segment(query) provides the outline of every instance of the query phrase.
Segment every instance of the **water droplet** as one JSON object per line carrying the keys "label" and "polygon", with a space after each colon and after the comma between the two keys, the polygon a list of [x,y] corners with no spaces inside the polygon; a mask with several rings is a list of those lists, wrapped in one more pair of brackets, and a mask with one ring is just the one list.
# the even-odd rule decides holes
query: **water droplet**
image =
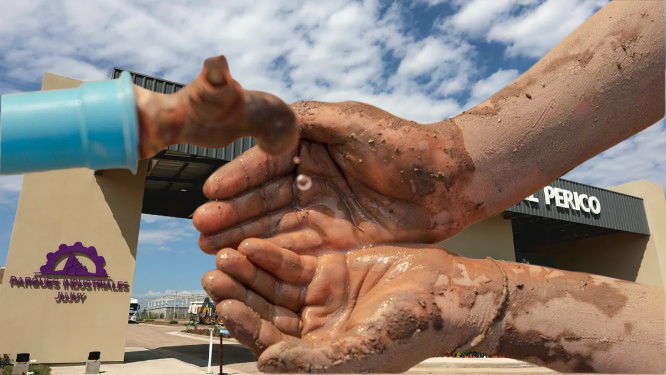
{"label": "water droplet", "polygon": [[299,163],[300,165],[301,160],[299,156],[294,156],[292,160],[294,164],[298,165]]}
{"label": "water droplet", "polygon": [[303,174],[299,174],[296,179],[296,184],[299,190],[304,191],[308,190],[311,188],[312,184],[311,178]]}

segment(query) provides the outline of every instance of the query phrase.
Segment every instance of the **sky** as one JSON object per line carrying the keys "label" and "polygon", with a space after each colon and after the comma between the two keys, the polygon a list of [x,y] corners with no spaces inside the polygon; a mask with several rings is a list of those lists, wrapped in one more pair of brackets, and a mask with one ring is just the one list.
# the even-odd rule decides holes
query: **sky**
{"label": "sky", "polygon": [[[39,90],[44,71],[86,81],[109,79],[114,66],[183,83],[193,80],[207,57],[226,54],[233,75],[245,88],[271,92],[289,103],[298,100],[342,101],[353,100],[369,103],[401,117],[420,122],[434,122],[453,116],[483,101],[514,80],[605,4],[607,0],[420,0],[406,1],[352,0],[320,1],[316,0],[176,1],[154,0],[118,0],[111,2],[32,0],[1,3],[0,14],[0,94]],[[189,220],[143,215],[141,225],[133,293],[143,301],[177,291],[203,292],[200,283],[202,274],[214,266],[214,258],[198,250],[197,233]],[[601,187],[608,187],[640,179],[666,184],[666,127],[663,121],[597,156],[567,174],[564,178]],[[0,266],[5,263],[22,176],[0,176]]]}

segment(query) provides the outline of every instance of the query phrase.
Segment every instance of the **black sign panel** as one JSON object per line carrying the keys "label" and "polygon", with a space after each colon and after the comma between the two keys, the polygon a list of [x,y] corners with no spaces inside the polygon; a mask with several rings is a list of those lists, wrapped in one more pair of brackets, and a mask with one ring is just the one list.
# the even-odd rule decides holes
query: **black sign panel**
{"label": "black sign panel", "polygon": [[643,202],[641,198],[636,197],[562,179],[558,179],[548,186],[507,210],[513,212],[567,221],[640,234],[650,235]]}

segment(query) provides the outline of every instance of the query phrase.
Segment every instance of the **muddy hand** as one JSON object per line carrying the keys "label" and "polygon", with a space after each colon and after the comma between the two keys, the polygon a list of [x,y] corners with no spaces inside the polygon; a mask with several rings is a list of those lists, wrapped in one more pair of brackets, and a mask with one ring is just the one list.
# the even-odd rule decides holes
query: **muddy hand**
{"label": "muddy hand", "polygon": [[[440,248],[427,245],[381,246],[344,253],[340,252],[316,257],[299,255],[264,240],[250,239],[243,242],[239,248],[221,250],[217,256],[217,270],[208,273],[201,279],[205,290],[217,302],[217,310],[232,336],[250,349],[257,356],[259,369],[266,372],[317,372],[344,373],[405,371],[426,358],[449,352],[469,341],[478,332],[477,323],[483,323],[484,303],[478,302],[476,309],[449,302],[475,296],[470,287],[448,284],[446,275],[451,275],[451,258],[462,259]],[[490,293],[488,302],[497,291],[487,282],[477,289],[477,294]],[[471,278],[482,271],[469,269]]]}
{"label": "muddy hand", "polygon": [[[193,224],[201,233],[200,248],[211,254],[224,247],[237,247],[241,240],[251,237],[270,238],[278,245],[300,253],[315,254],[320,251],[353,249],[372,244],[400,242],[437,242],[454,235],[485,212],[483,205],[471,201],[468,191],[474,172],[458,129],[450,120],[434,125],[422,125],[401,119],[372,106],[353,102],[335,103],[300,102],[292,105],[297,115],[302,137],[296,154],[273,157],[253,148],[221,168],[210,177],[204,187],[204,194],[213,201],[200,207],[193,216]],[[312,181],[308,189],[296,183],[300,173]],[[297,164],[292,156],[298,156]]]}
{"label": "muddy hand", "polygon": [[135,86],[140,127],[140,154],[142,158],[148,158],[156,154],[169,145],[185,143],[208,148],[221,148],[240,138],[250,136],[255,137],[261,149],[270,154],[280,154],[292,151],[298,140],[298,129],[295,122],[295,115],[283,101],[273,95],[262,92],[245,90],[232,78],[225,56],[217,56],[206,60],[200,73],[192,82],[176,93],[172,94],[160,94]]}

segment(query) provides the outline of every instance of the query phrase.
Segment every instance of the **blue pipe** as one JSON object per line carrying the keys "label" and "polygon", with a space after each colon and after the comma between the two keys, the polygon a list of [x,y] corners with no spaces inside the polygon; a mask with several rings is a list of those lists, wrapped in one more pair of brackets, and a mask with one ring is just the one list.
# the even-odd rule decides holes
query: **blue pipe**
{"label": "blue pipe", "polygon": [[0,175],[15,174],[86,167],[94,170],[118,168],[128,169],[136,173],[139,158],[138,125],[135,94],[130,74],[124,71],[118,79],[83,83],[78,88],[11,94],[1,96],[0,127]]}

